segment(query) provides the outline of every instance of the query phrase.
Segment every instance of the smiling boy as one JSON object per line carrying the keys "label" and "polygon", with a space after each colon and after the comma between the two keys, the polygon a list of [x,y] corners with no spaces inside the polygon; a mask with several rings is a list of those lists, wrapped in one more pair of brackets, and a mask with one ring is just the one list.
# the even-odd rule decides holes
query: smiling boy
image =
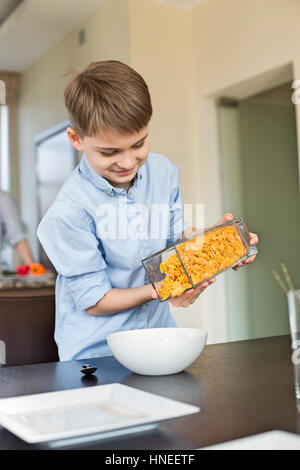
{"label": "smiling boy", "polygon": [[[65,103],[72,126],[67,128],[68,138],[76,149],[83,152],[82,159],[60,191],[55,201],[39,225],[38,236],[49,258],[57,270],[55,339],[58,346],[60,360],[87,358],[112,355],[105,339],[107,335],[115,331],[132,329],[177,326],[169,310],[169,302],[159,302],[143,268],[141,260],[175,242],[182,237],[187,226],[183,221],[183,210],[179,187],[178,168],[166,157],[149,152],[149,124],[152,114],[151,100],[148,88],[142,77],[127,65],[117,61],[93,62],[84,70],[73,77],[65,91]],[[173,305],[188,307],[213,280],[170,300]],[[151,218],[157,207],[167,208],[167,230],[161,230],[161,218]],[[220,222],[233,218],[229,213]],[[258,243],[254,235],[251,243]]]}

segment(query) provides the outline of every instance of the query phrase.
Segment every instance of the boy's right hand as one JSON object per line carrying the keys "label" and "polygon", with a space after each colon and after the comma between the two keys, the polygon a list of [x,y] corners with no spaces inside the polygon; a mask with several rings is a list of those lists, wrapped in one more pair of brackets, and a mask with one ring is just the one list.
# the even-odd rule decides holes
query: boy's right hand
{"label": "boy's right hand", "polygon": [[[185,307],[185,308],[189,307],[189,305],[193,304],[195,301],[199,296],[209,285],[214,283],[217,279],[215,277],[207,281],[192,289],[185,292],[178,296],[169,299],[169,302],[175,307]],[[157,300],[158,296],[154,288],[152,291],[152,298]]]}

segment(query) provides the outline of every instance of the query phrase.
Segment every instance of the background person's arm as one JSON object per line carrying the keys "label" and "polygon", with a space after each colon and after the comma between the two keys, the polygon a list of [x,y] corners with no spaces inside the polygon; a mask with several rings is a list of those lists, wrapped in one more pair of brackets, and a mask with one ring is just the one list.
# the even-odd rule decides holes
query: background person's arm
{"label": "background person's arm", "polygon": [[17,250],[19,256],[25,265],[30,265],[34,263],[33,255],[26,239],[24,239],[20,241],[15,245],[15,249]]}
{"label": "background person's arm", "polygon": [[29,246],[22,229],[16,205],[14,198],[7,193],[1,193],[1,211],[3,219],[4,229],[4,236],[8,241],[17,251],[21,259],[26,265],[30,265],[34,262],[32,254]]}

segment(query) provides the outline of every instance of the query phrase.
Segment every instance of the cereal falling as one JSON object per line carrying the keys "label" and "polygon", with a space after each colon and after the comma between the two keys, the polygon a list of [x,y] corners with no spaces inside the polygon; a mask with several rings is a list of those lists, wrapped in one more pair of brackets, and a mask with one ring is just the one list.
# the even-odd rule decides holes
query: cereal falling
{"label": "cereal falling", "polygon": [[183,267],[177,255],[175,254],[171,256],[165,261],[160,264],[160,268],[161,272],[166,274],[165,278],[162,282],[159,293],[162,300],[179,295],[192,286],[185,272],[186,271],[195,286],[231,266],[238,261],[245,255],[247,250],[242,241],[237,230],[234,226],[226,226],[214,229],[176,246],[176,247],[185,269]]}

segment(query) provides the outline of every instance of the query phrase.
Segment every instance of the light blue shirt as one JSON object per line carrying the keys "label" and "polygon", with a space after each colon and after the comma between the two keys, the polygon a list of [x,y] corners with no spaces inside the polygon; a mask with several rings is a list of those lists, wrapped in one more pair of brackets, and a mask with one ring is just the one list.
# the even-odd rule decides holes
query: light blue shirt
{"label": "light blue shirt", "polygon": [[[166,157],[149,152],[147,160],[139,169],[128,192],[124,189],[114,187],[104,178],[93,170],[84,156],[60,191],[54,203],[45,215],[38,228],[38,237],[45,251],[58,273],[56,284],[56,310],[55,339],[58,346],[60,360],[67,360],[107,356],[112,355],[106,340],[107,334],[123,330],[177,326],[169,310],[169,302],[161,302],[156,299],[134,308],[117,313],[103,316],[91,316],[85,311],[94,305],[112,288],[130,288],[144,285],[150,282],[141,262],[145,258],[175,242],[187,225],[183,220],[183,209],[179,187],[178,168]],[[154,226],[149,223],[151,212],[142,215],[138,208],[141,204],[149,208],[163,205],[168,208],[169,217],[167,231],[153,232],[149,237],[150,227]],[[128,225],[129,238],[123,231],[124,225]]]}

